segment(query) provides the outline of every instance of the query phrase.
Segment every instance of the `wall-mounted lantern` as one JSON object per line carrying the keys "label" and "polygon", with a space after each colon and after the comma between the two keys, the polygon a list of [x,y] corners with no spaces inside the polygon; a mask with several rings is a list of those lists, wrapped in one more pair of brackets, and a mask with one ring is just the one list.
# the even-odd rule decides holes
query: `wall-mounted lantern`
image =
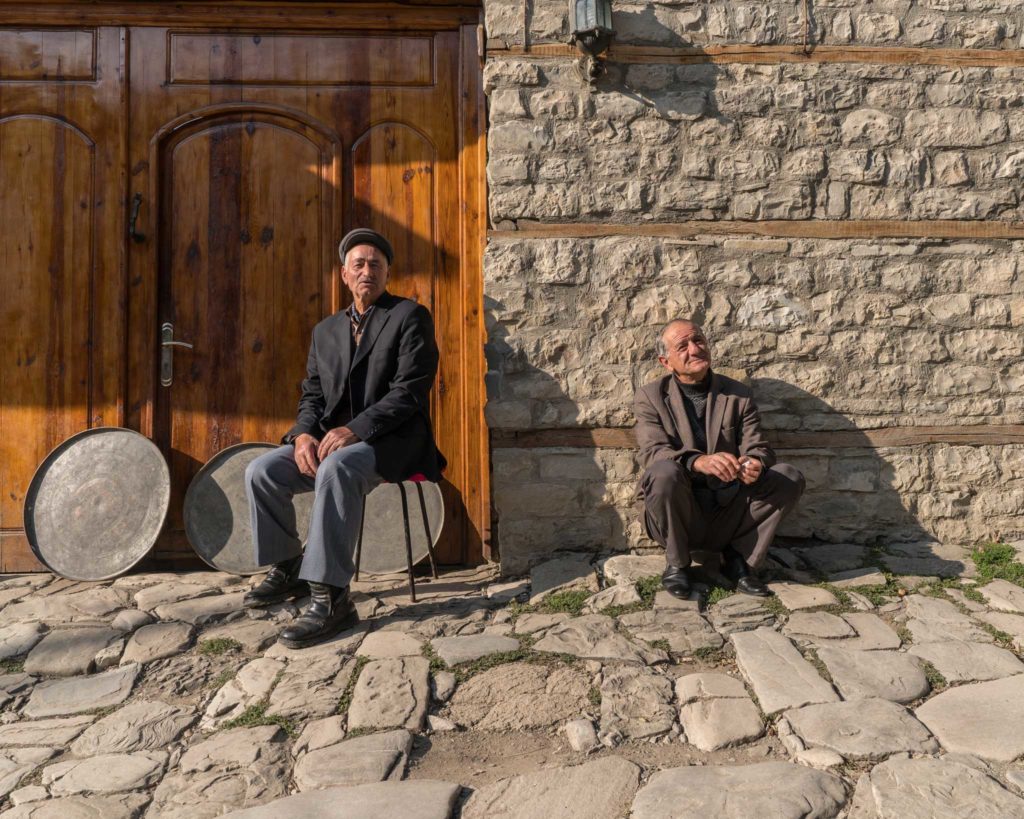
{"label": "wall-mounted lantern", "polygon": [[601,55],[608,50],[615,33],[612,24],[612,15],[611,0],[570,0],[570,44],[574,44],[583,55],[577,62],[577,68],[581,76],[587,82],[593,85],[605,70],[604,62]]}

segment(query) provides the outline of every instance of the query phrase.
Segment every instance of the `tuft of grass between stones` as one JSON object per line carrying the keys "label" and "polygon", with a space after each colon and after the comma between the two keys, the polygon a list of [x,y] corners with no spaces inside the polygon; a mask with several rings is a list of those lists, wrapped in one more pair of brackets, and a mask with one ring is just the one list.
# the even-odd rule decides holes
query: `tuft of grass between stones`
{"label": "tuft of grass between stones", "polygon": [[[340,698],[336,710],[336,714],[341,715],[346,715],[351,703],[356,683],[361,672],[364,666],[369,662],[369,658],[364,656],[357,656],[355,662],[355,666],[346,685],[345,689]],[[442,667],[444,664],[433,652],[429,644],[425,643],[423,647],[424,656],[431,657],[431,662],[430,667],[432,672],[435,670],[435,659]],[[429,647],[430,655],[426,654]]]}
{"label": "tuft of grass between stones", "polygon": [[859,594],[867,598],[874,606],[881,606],[888,602],[890,598],[898,596],[899,588],[898,578],[890,572],[884,572],[886,579],[886,584],[875,584],[860,586],[853,589]]}
{"label": "tuft of grass between stones", "polygon": [[703,662],[717,664],[721,662],[725,659],[725,654],[722,648],[717,648],[709,646],[704,646],[698,648],[691,652],[691,656]]}
{"label": "tuft of grass between stones", "polygon": [[655,597],[657,593],[661,588],[661,577],[657,575],[654,575],[641,578],[635,583],[636,590],[640,596],[644,608],[648,609],[653,607]]}
{"label": "tuft of grass between stones", "polygon": [[602,697],[600,689],[595,686],[591,686],[588,692],[588,699],[591,705],[596,708],[600,708],[602,701]]}
{"label": "tuft of grass between stones", "polygon": [[844,611],[852,610],[852,599],[846,591],[826,582],[816,584],[817,586],[829,592],[836,597],[838,603],[828,608],[838,608]]}
{"label": "tuft of grass between stones", "polygon": [[24,666],[25,660],[24,656],[19,658],[8,658],[0,659],[0,672],[7,674],[24,672]]}
{"label": "tuft of grass between stones", "polygon": [[981,544],[972,551],[971,557],[977,568],[980,582],[985,583],[997,579],[1002,579],[1024,587],[1024,565],[1016,560],[1016,551],[1012,546],[1002,543],[989,542]]}
{"label": "tuft of grass between stones", "polygon": [[234,678],[236,676],[237,670],[228,668],[222,671],[214,678],[210,681],[209,686],[214,689],[218,689]]}
{"label": "tuft of grass between stones", "polygon": [[804,655],[805,659],[813,665],[821,677],[830,683],[834,682],[825,664],[820,658],[814,649],[808,649]]}
{"label": "tuft of grass between stones", "polygon": [[449,671],[455,675],[456,681],[460,684],[480,673],[502,665],[519,662],[524,662],[551,666],[558,665],[572,665],[580,659],[571,654],[534,651],[532,647],[534,640],[531,635],[519,635],[520,649],[489,654],[475,660],[450,666],[437,656],[430,643],[425,643],[421,653],[430,660],[430,668],[432,672]]}
{"label": "tuft of grass between stones", "polygon": [[243,647],[241,643],[231,638],[225,638],[223,637],[203,640],[199,642],[197,649],[199,654],[211,656],[219,656],[229,652],[241,651]]}
{"label": "tuft of grass between stones", "polygon": [[711,588],[707,596],[706,601],[708,606],[713,605],[731,596],[736,592],[719,586],[716,586]]}
{"label": "tuft of grass between stones", "polygon": [[592,593],[585,589],[569,589],[555,592],[545,598],[537,606],[537,610],[546,613],[567,613],[574,617],[580,615],[585,604]]}
{"label": "tuft of grass between stones", "polygon": [[1002,647],[1014,651],[1013,638],[1009,633],[1005,632],[986,622],[979,622],[980,627],[992,636],[996,642]]}
{"label": "tuft of grass between stones", "polygon": [[768,612],[779,618],[788,616],[790,612],[783,604],[777,596],[774,595],[761,599],[761,603]]}
{"label": "tuft of grass between stones", "polygon": [[898,624],[894,624],[894,629],[904,645],[908,645],[913,643],[913,636],[909,629],[905,624],[900,623]]}
{"label": "tuft of grass between stones", "polygon": [[225,730],[242,727],[247,728],[268,725],[276,725],[280,727],[291,737],[297,736],[297,730],[293,722],[284,716],[278,715],[269,716],[265,713],[269,703],[262,702],[249,707],[238,716],[221,724],[220,729]]}
{"label": "tuft of grass between stones", "polygon": [[933,691],[936,692],[948,687],[948,682],[938,669],[928,661],[921,660],[921,667]]}
{"label": "tuft of grass between stones", "polygon": [[668,640],[663,638],[646,641],[652,648],[658,649],[669,653],[671,650],[670,644]]}

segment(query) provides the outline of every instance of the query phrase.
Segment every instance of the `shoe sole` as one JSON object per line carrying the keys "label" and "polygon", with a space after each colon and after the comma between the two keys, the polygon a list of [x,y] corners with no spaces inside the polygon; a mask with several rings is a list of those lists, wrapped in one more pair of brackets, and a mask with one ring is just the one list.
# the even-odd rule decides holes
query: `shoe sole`
{"label": "shoe sole", "polygon": [[278,637],[278,642],[287,648],[294,649],[299,649],[312,646],[326,641],[346,630],[353,627],[359,623],[360,619],[357,614],[353,614],[352,616],[341,621],[326,632],[301,640],[293,640],[287,639],[282,636]]}

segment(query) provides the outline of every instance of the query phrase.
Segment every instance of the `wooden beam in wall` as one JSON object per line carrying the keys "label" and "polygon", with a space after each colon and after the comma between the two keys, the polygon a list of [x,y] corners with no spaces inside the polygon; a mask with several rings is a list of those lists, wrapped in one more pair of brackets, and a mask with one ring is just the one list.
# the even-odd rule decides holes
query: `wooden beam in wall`
{"label": "wooden beam in wall", "polygon": [[756,221],[734,220],[695,220],[671,223],[612,224],[596,223],[546,223],[518,220],[516,229],[493,229],[488,232],[488,238],[498,241],[559,238],[643,237],[674,239],[688,239],[703,235],[753,235],[782,238],[838,239],[864,238],[869,239],[895,238],[954,239],[1024,239],[1024,222],[952,220],[901,221],[897,220],[788,220]]}
{"label": "wooden beam in wall", "polygon": [[[623,63],[689,64],[698,63],[747,63],[768,64],[791,63],[854,63],[864,64],[931,65],[954,67],[1024,67],[1024,49],[975,49],[824,45],[815,46],[807,52],[800,45],[733,45],[672,47],[613,45],[608,52],[608,61]],[[561,44],[539,44],[527,46],[488,47],[488,57],[575,58],[579,54],[573,47]]]}
{"label": "wooden beam in wall", "polygon": [[[816,432],[769,432],[768,436],[775,448],[790,450],[853,448],[911,447],[932,444],[945,444],[975,446],[990,445],[1024,444],[1024,425],[974,425],[970,426],[932,426],[873,429],[852,429]],[[632,428],[569,429],[539,430],[491,430],[491,444],[493,449],[579,448],[636,448],[636,443]]]}

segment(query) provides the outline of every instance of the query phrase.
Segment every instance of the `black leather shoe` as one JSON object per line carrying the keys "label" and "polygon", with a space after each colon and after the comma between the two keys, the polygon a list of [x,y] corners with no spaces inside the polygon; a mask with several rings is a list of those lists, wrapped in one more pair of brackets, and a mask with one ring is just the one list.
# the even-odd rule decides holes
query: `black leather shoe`
{"label": "black leather shoe", "polygon": [[669,565],[664,571],[662,577],[662,585],[671,595],[684,600],[690,599],[692,587],[686,568],[680,568]]}
{"label": "black leather shoe", "polygon": [[311,601],[305,611],[289,626],[283,630],[279,637],[279,642],[289,648],[304,648],[323,641],[358,623],[359,617],[354,604],[350,598],[347,587],[341,588],[310,582]]}
{"label": "black leather shoe", "polygon": [[748,565],[742,556],[730,548],[726,548],[723,552],[723,562],[722,569],[725,576],[734,583],[737,591],[753,596],[764,597],[772,596],[772,593],[764,583]]}
{"label": "black leather shoe", "polygon": [[300,556],[272,566],[263,582],[244,595],[243,602],[244,607],[251,608],[265,607],[291,599],[301,597],[306,593],[307,585],[304,581],[299,580],[298,576],[302,558]]}

